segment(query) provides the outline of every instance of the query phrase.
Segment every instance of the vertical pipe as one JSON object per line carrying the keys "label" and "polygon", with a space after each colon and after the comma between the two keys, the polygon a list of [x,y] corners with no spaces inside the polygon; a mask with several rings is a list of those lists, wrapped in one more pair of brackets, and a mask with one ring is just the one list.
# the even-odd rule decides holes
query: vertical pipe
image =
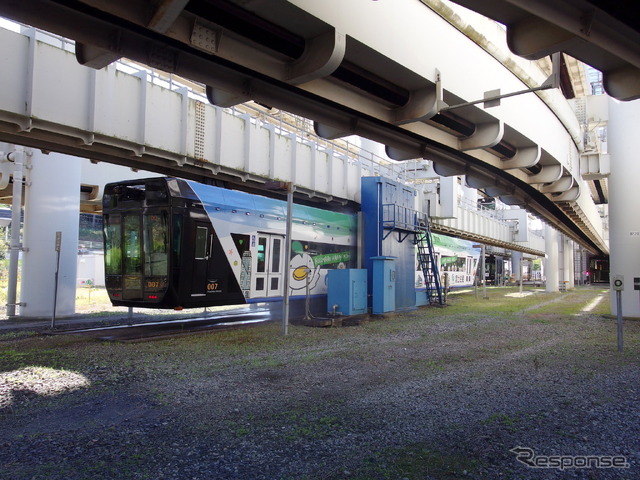
{"label": "vertical pipe", "polygon": [[484,244],[482,244],[481,249],[482,265],[481,269],[482,271],[481,276],[482,274],[481,280],[483,287],[483,298],[487,300],[486,283],[486,278],[485,267],[486,269],[485,260],[485,248],[486,248]]}
{"label": "vertical pipe", "polygon": [[21,209],[22,201],[23,171],[24,151],[15,151],[7,154],[7,159],[14,162],[12,204],[11,236],[10,247],[10,257],[8,277],[7,304],[7,316],[10,318],[16,317],[18,267],[19,255],[21,248],[20,234],[21,228]]}
{"label": "vertical pipe", "polygon": [[294,185],[289,181],[287,188],[287,218],[285,238],[285,250],[284,254],[285,258],[284,267],[284,291],[283,308],[282,331],[283,337],[288,334],[289,313],[290,281],[290,268],[291,246],[292,224],[293,194]]}
{"label": "vertical pipe", "polygon": [[617,333],[618,351],[621,352],[623,351],[623,327],[622,304],[622,291],[619,290],[615,292],[616,296],[617,308]]}
{"label": "vertical pipe", "polygon": [[56,312],[58,292],[59,274],[61,243],[62,232],[58,231],[55,237],[56,264],[54,276],[54,288],[53,303],[51,321],[51,329],[55,329]]}
{"label": "vertical pipe", "polygon": [[522,294],[523,288],[523,260],[524,260],[523,256],[520,256],[519,265],[519,293]]}

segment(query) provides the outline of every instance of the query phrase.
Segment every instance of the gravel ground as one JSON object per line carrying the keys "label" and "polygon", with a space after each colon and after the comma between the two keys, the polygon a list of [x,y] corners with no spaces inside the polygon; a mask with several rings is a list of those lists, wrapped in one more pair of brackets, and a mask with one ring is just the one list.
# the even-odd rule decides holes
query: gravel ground
{"label": "gravel ground", "polygon": [[[138,343],[101,342],[89,337],[8,332],[0,336],[0,478],[5,479],[449,479],[548,479],[640,479],[640,322],[625,321],[625,352],[617,353],[615,320],[603,315],[608,311],[608,295],[593,287],[562,294],[547,294],[533,289],[521,297],[515,289],[491,289],[488,302],[465,293],[450,296],[450,307],[424,309],[352,327],[318,329],[292,326],[286,339],[275,324]],[[521,460],[533,457],[539,469],[524,464],[511,449],[518,448]],[[584,311],[595,298],[605,299],[592,310]],[[625,468],[599,468],[616,461]],[[563,463],[565,468],[543,468]]]}

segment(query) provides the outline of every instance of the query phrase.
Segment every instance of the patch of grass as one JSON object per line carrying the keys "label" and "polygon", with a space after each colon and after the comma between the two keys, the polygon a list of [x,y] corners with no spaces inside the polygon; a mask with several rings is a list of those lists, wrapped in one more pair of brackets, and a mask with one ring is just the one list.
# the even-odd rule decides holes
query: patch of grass
{"label": "patch of grass", "polygon": [[[349,472],[348,478],[359,480],[389,480],[404,479],[413,480],[437,478],[443,480],[458,480],[468,475],[473,476],[482,466],[482,462],[461,454],[439,452],[431,447],[423,444],[413,444],[407,446],[383,451],[366,459],[362,465],[353,472]],[[335,475],[327,478],[343,478],[348,476],[343,471]]]}
{"label": "patch of grass", "polygon": [[282,413],[277,416],[277,423],[283,426],[284,439],[293,442],[319,440],[327,438],[337,434],[343,433],[345,429],[340,419],[336,416],[326,411],[321,411],[319,407],[306,408],[298,407]]}
{"label": "patch of grass", "polygon": [[446,316],[457,315],[461,313],[502,315],[514,313],[534,307],[540,303],[552,300],[561,295],[560,293],[546,293],[538,289],[531,289],[523,290],[527,295],[519,296],[519,287],[491,287],[487,289],[487,299],[482,298],[482,294],[476,299],[474,294],[470,294],[460,295],[450,299],[450,306],[441,310],[442,314]]}
{"label": "patch of grass", "polygon": [[497,424],[509,427],[513,426],[518,422],[518,418],[509,415],[504,413],[495,413],[481,423],[488,425]]}
{"label": "patch of grass", "polygon": [[252,433],[251,422],[253,419],[253,417],[249,417],[242,422],[236,421],[227,421],[226,423],[229,430],[235,438],[242,438],[247,436]]}
{"label": "patch of grass", "polygon": [[605,312],[609,310],[607,298],[603,298],[594,309],[588,312],[584,310],[597,296],[593,296],[596,292],[592,290],[583,288],[576,288],[569,292],[560,294],[560,301],[554,302],[548,302],[536,308],[531,309],[529,313],[542,314],[567,315],[573,315],[583,313],[594,313]]}
{"label": "patch of grass", "polygon": [[34,331],[26,330],[16,330],[18,331],[13,331],[1,334],[0,335],[0,341],[4,341],[13,340],[31,337],[38,335],[38,332]]}
{"label": "patch of grass", "polygon": [[441,362],[434,359],[413,359],[409,363],[413,372],[418,372],[423,375],[431,375],[445,371],[445,366]]}

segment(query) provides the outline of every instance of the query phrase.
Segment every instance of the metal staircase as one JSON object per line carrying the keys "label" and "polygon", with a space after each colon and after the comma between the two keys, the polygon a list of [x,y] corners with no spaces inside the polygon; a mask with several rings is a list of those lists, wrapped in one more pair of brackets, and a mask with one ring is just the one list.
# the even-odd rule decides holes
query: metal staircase
{"label": "metal staircase", "polygon": [[444,305],[442,290],[440,283],[439,271],[433,245],[428,215],[409,208],[393,204],[382,204],[382,219],[383,229],[387,231],[383,236],[383,240],[394,232],[397,232],[397,242],[403,242],[409,235],[414,234],[414,242],[417,247],[418,260],[425,280],[427,300],[430,305]]}
{"label": "metal staircase", "polygon": [[425,281],[427,298],[430,305],[438,304],[443,305],[442,289],[440,283],[439,272],[435,255],[428,217],[425,214],[424,221],[417,225],[417,230],[415,235],[418,255],[418,260],[424,276]]}

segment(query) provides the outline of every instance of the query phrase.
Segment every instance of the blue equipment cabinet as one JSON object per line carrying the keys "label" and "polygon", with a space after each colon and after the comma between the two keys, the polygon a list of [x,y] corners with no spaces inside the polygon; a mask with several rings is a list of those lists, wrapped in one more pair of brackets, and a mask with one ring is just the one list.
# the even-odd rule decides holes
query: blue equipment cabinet
{"label": "blue equipment cabinet", "polygon": [[327,311],[331,313],[334,309],[333,306],[336,305],[335,311],[347,315],[354,315],[367,313],[367,270],[363,269],[334,269],[328,271],[328,293],[327,300],[328,302]]}
{"label": "blue equipment cabinet", "polygon": [[395,257],[383,256],[371,257],[373,264],[373,288],[372,313],[377,314],[394,311],[396,307],[395,299],[396,295],[396,282]]}
{"label": "blue equipment cabinet", "polygon": [[[394,289],[395,293],[395,302],[392,310],[403,311],[414,309],[416,300],[415,289],[416,259],[415,232],[415,217],[414,202],[416,193],[414,189],[384,177],[362,177],[361,182],[361,203],[363,218],[363,266],[369,270],[368,278],[371,298],[374,302],[373,288],[375,284],[373,279],[374,257],[394,257],[393,268],[395,275]],[[388,308],[388,304],[380,308]]]}

